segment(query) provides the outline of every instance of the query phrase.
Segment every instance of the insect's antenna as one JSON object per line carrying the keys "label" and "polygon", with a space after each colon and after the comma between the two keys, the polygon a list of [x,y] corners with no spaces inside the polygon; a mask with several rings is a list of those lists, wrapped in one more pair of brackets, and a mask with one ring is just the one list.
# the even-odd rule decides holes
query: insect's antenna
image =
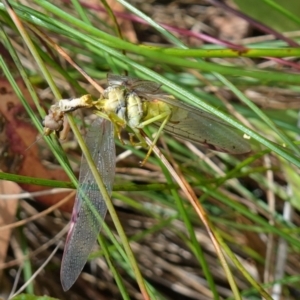
{"label": "insect's antenna", "polygon": [[39,138],[25,149],[26,152],[28,150],[39,141],[45,136],[46,136],[46,133],[43,133]]}

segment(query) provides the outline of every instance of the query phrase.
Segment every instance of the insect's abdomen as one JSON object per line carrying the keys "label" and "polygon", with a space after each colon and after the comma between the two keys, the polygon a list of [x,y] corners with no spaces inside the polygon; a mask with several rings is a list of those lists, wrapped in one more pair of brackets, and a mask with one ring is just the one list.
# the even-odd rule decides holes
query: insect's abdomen
{"label": "insect's abdomen", "polygon": [[129,94],[126,99],[127,113],[127,123],[129,127],[133,128],[133,129],[138,127],[139,123],[140,124],[144,114],[143,109],[142,101],[138,95],[135,93],[133,92]]}

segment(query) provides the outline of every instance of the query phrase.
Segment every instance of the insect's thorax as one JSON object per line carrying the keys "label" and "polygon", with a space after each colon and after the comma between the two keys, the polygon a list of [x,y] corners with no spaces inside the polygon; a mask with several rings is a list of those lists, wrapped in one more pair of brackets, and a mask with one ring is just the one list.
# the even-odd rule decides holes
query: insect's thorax
{"label": "insect's thorax", "polygon": [[142,100],[135,92],[130,92],[125,88],[118,86],[109,86],[104,92],[100,101],[98,107],[101,111],[109,116],[113,116],[115,115],[120,119],[127,125],[132,128],[138,127],[144,114]]}
{"label": "insect's thorax", "polygon": [[[116,116],[124,122],[128,126],[133,129],[138,128],[142,122],[150,120],[157,117],[161,115],[171,115],[170,122],[177,122],[177,114],[178,108],[171,105],[167,103],[162,100],[156,99],[146,99],[141,96],[137,93],[133,91],[129,91],[125,88],[121,86],[113,85],[107,88],[104,92],[102,98],[100,102],[100,109],[103,113],[107,114],[110,118]],[[157,121],[162,123],[162,118]]]}
{"label": "insect's thorax", "polygon": [[106,113],[108,114],[113,113],[118,115],[122,120],[125,119],[124,112],[125,114],[126,103],[126,99],[125,90],[117,86],[113,86],[106,88],[103,94],[103,98],[101,102],[101,110]]}

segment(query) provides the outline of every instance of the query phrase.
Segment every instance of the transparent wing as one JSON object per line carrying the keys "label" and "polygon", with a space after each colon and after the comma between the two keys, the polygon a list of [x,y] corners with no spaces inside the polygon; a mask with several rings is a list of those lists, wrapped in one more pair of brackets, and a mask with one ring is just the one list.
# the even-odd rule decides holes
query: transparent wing
{"label": "transparent wing", "polygon": [[[67,238],[62,261],[61,270],[61,281],[64,291],[68,290],[76,280],[81,272],[94,245],[95,245],[97,237],[101,228],[101,223],[94,212],[100,215],[103,220],[107,211],[107,207],[90,170],[87,162],[84,156],[82,156],[79,181],[79,185],[72,214],[71,223]],[[115,146],[113,134],[113,124],[109,121],[105,120],[101,118],[97,118],[92,124],[87,133],[85,141],[106,187],[109,194],[111,193],[115,175]]]}
{"label": "transparent wing", "polygon": [[241,154],[248,153],[252,150],[249,144],[243,137],[243,133],[237,129],[227,124],[221,120],[206,112],[196,108],[190,109],[192,108],[181,104],[175,108],[171,118],[164,128],[165,131],[171,134],[192,142],[201,144],[213,150],[235,154]]}
{"label": "transparent wing", "polygon": [[250,153],[251,148],[247,140],[243,138],[243,133],[234,127],[230,126],[225,122],[209,113],[177,100],[171,97],[164,96],[158,100],[165,102],[173,107],[173,111],[171,119],[164,128],[165,131],[171,134],[179,137],[183,139],[202,144],[213,150],[234,154]]}
{"label": "transparent wing", "polygon": [[160,90],[161,84],[155,82],[133,78],[126,76],[119,75],[108,73],[107,77],[108,85],[112,86],[116,85],[123,86],[131,92],[132,91],[136,92],[139,96],[143,96],[144,97],[149,96],[152,94],[164,94]]}
{"label": "transparent wing", "polygon": [[154,100],[158,100],[166,103],[174,107],[179,108],[182,110],[196,114],[199,117],[206,119],[210,119],[210,120],[220,124],[222,124],[228,127],[235,128],[224,121],[218,117],[213,115],[212,114],[192,105],[189,104],[179,100],[170,95],[166,94],[163,94],[158,97]]}

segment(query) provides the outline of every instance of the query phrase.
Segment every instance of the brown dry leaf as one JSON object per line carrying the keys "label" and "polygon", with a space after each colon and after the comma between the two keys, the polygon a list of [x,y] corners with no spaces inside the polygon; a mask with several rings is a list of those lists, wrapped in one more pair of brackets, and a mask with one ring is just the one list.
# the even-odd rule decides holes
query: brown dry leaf
{"label": "brown dry leaf", "polygon": [[[5,79],[0,79],[0,88],[1,94],[0,109],[0,113],[3,117],[5,124],[2,131],[2,138],[6,138],[8,157],[17,162],[13,164],[11,163],[6,164],[7,169],[4,171],[16,174],[40,178],[68,181],[68,177],[62,169],[48,170],[42,163],[42,159],[39,155],[38,145],[34,144],[38,131],[23,117],[26,116],[24,109],[9,83]],[[51,206],[61,200],[68,193],[63,193],[59,194],[54,194],[36,197],[36,200],[47,206]],[[49,188],[31,184],[19,184],[23,189],[29,192],[35,192],[49,189]],[[32,105],[31,98],[22,80],[17,80],[18,85],[27,101]],[[65,211],[72,211],[73,201],[68,202],[60,208]],[[27,149],[30,145],[31,147]]]}
{"label": "brown dry leaf", "polygon": [[[1,199],[0,202],[0,212],[1,210],[0,219],[0,227],[5,225],[10,224],[14,221],[17,209],[18,203],[18,199],[11,199],[7,200]],[[6,255],[10,240],[11,234],[11,229],[1,231],[0,239],[0,264],[5,262]],[[0,195],[13,194],[18,194],[23,190],[16,183],[8,181],[2,180],[0,182]],[[0,282],[2,275],[2,269],[0,272]]]}

